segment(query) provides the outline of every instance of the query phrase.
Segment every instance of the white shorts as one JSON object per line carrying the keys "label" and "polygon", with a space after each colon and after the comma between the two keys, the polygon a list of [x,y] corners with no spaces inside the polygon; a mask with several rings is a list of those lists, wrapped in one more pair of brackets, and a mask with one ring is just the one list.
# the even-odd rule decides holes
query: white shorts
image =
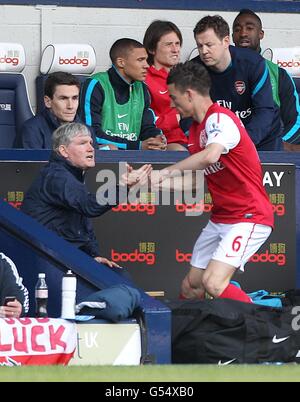
{"label": "white shorts", "polygon": [[267,239],[271,233],[272,229],[270,226],[252,223],[244,222],[233,224],[212,223],[210,220],[201,233],[195,244],[191,260],[191,266],[201,269],[206,269],[207,266],[211,259],[223,262],[244,271],[244,266],[251,257],[261,246]]}

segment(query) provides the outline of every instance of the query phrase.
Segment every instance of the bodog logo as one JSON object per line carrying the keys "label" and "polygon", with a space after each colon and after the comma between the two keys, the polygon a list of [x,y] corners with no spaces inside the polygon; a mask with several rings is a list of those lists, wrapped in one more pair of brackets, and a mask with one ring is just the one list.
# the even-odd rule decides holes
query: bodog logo
{"label": "bodog logo", "polygon": [[147,213],[147,215],[154,215],[156,212],[156,206],[153,204],[129,203],[131,204],[122,203],[124,204],[120,204],[116,207],[112,208],[113,213],[114,212],[126,212],[124,213],[130,212]]}
{"label": "bodog logo", "polygon": [[135,249],[132,253],[120,253],[112,249],[111,252],[111,260],[118,263],[119,262],[138,262],[145,263],[148,265],[154,265],[156,260],[156,255],[153,253],[142,253],[137,250],[139,249]]}
{"label": "bodog logo", "polygon": [[201,203],[189,204],[181,204],[176,202],[176,212],[180,213],[193,212],[203,212],[207,213],[211,212],[212,206],[212,204]]}
{"label": "bodog logo", "polygon": [[85,67],[87,67],[89,64],[89,59],[85,58],[80,58],[75,56],[71,58],[65,58],[59,57],[59,65],[64,65],[62,64],[71,65],[82,65]]}
{"label": "bodog logo", "polygon": [[258,254],[258,253],[253,255],[250,260],[251,262],[256,263],[275,263],[279,266],[284,266],[286,262],[286,255],[284,254],[276,254],[270,253],[267,249],[265,253]]}
{"label": "bodog logo", "polygon": [[[180,213],[193,212],[199,212],[210,213],[212,209],[213,205],[208,203],[185,204],[176,203],[176,212]],[[278,216],[284,216],[286,213],[285,205],[281,204],[272,204],[272,208],[273,212],[274,213]]]}
{"label": "bodog logo", "polygon": [[[271,253],[270,254],[268,250],[264,253],[260,254],[255,254],[251,257],[250,261],[254,263],[265,263],[269,262],[271,263],[275,263],[279,266],[284,266],[286,262],[286,258],[285,254],[275,254]],[[180,263],[189,263],[191,259],[192,254],[190,253],[184,253],[177,249],[176,250],[176,261]]]}
{"label": "bodog logo", "polygon": [[192,253],[184,253],[177,249],[176,250],[176,261],[180,263],[186,263],[190,262],[192,255]]}
{"label": "bodog logo", "polygon": [[5,57],[0,57],[0,64],[12,64],[13,66],[17,66],[19,63],[19,58],[15,57],[9,57],[3,56]]}
{"label": "bodog logo", "polygon": [[286,67],[292,68],[294,67],[299,68],[300,66],[300,61],[298,60],[293,60],[293,59],[290,61],[285,61],[277,60],[277,64],[281,67],[284,68],[288,68]]}

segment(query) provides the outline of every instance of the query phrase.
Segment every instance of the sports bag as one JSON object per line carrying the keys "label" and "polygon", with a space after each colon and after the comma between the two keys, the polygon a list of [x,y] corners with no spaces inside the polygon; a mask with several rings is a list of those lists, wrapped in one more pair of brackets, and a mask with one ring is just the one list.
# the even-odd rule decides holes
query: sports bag
{"label": "sports bag", "polygon": [[[200,301],[176,301],[167,303],[172,312],[172,363],[213,363],[217,364],[283,362],[300,362],[300,318],[293,312],[293,307],[276,308],[245,303],[228,299],[215,299]],[[300,314],[299,308],[296,313]]]}

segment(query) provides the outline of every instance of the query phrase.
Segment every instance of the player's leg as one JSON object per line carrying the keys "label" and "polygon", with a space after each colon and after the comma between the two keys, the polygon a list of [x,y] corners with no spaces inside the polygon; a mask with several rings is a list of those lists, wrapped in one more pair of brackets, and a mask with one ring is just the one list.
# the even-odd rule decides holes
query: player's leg
{"label": "player's leg", "polygon": [[182,282],[181,289],[181,293],[180,297],[183,299],[203,299],[205,296],[205,290],[202,284],[202,278],[204,271],[205,270],[201,269],[191,266],[189,272],[185,277]]}
{"label": "player's leg", "polygon": [[203,284],[207,292],[214,297],[230,298],[242,301],[251,302],[250,298],[240,289],[229,283],[237,268],[244,271],[244,266],[250,258],[261,246],[269,236],[271,232],[271,228],[267,226],[251,223],[243,222],[235,224],[218,224],[221,240],[213,255],[203,276]]}
{"label": "player's leg", "polygon": [[204,272],[203,279],[202,277],[204,287],[207,292],[208,293],[215,298],[228,298],[245,302],[251,303],[250,297],[241,289],[230,283],[232,277],[236,271],[236,267],[234,267],[221,261],[211,260],[207,268]]}
{"label": "player's leg", "polygon": [[203,286],[202,280],[204,271],[212,257],[213,254],[220,241],[220,238],[216,230],[216,225],[209,221],[207,225],[201,233],[194,246],[193,252],[191,260],[191,266],[189,272],[186,276],[182,282],[180,298],[195,299],[204,298],[205,294],[205,290]]}

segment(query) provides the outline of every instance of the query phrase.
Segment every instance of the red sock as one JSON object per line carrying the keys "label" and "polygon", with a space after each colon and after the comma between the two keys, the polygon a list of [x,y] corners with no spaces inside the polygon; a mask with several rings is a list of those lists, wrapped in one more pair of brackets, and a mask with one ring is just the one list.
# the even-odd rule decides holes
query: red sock
{"label": "red sock", "polygon": [[219,298],[225,298],[232,299],[248,303],[252,303],[252,301],[248,295],[242,290],[236,286],[229,284],[225,289],[220,295]]}

